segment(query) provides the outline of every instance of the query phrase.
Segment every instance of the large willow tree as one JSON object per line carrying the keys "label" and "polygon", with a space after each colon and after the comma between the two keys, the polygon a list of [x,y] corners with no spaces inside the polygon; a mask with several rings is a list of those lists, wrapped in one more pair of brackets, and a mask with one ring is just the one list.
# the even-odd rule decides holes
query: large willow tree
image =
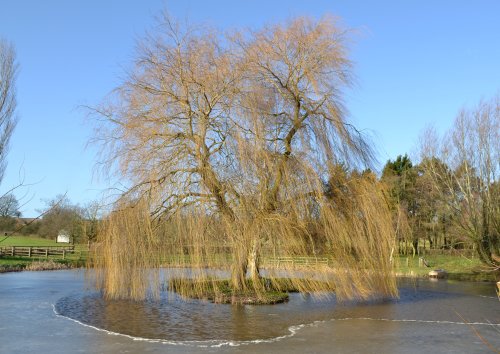
{"label": "large willow tree", "polygon": [[[388,256],[394,240],[389,212],[376,180],[365,175],[352,175],[352,171],[370,164],[373,152],[362,136],[347,120],[342,103],[342,90],[351,84],[351,66],[346,49],[346,33],[331,17],[317,21],[307,18],[299,18],[253,32],[235,32],[224,36],[210,28],[183,28],[165,16],[158,31],[141,43],[133,71],[114,94],[112,100],[99,109],[100,116],[105,118],[96,138],[103,143],[106,165],[123,177],[128,186],[99,236],[104,247],[103,257],[97,257],[95,265],[102,270],[104,291],[111,297],[143,297],[146,287],[131,284],[146,281],[147,277],[123,277],[123,271],[134,275],[134,268],[160,265],[159,257],[183,254],[188,266],[226,266],[231,269],[231,282],[234,289],[248,287],[247,276],[257,287],[262,255],[319,255],[331,257],[333,264],[315,270],[315,275],[293,280],[299,289],[310,291],[326,287],[335,288],[340,297],[368,297],[374,294],[396,295]],[[131,221],[130,208],[136,208],[138,215],[149,215],[151,226],[143,228],[123,226]],[[132,294],[131,288],[144,290]],[[271,268],[266,276],[274,276]]]}

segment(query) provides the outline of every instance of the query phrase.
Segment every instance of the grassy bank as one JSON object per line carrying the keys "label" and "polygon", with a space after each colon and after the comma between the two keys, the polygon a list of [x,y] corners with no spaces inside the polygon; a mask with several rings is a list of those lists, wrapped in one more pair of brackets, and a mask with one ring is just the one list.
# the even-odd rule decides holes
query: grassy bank
{"label": "grassy bank", "polygon": [[[169,280],[169,289],[176,292],[182,296],[187,298],[202,299],[221,304],[238,304],[265,305],[281,303],[289,300],[289,293],[296,292],[301,292],[301,288],[304,284],[303,280],[298,278],[266,278],[264,277],[259,279],[257,283],[250,279],[247,279],[242,289],[234,289],[230,281],[226,279],[207,278],[197,279],[174,278]],[[333,292],[333,287],[326,282],[309,280],[308,283],[313,285],[316,291]]]}
{"label": "grassy bank", "polygon": [[[74,244],[75,248],[74,253],[67,253],[64,258],[59,256],[39,257],[32,257],[6,256],[0,257],[0,272],[18,271],[25,270],[41,270],[64,269],[79,267],[84,265],[88,254],[87,245]],[[64,246],[69,244],[56,243],[54,240],[31,236],[24,236],[17,235],[11,236],[0,243],[0,247],[4,247],[17,246],[21,247],[34,246],[39,247]]]}
{"label": "grassy bank", "polygon": [[248,279],[245,288],[237,291],[232,288],[229,280],[207,279],[203,280],[201,279],[195,280],[178,278],[169,280],[169,288],[182,296],[187,298],[204,299],[215,303],[224,304],[250,304],[254,305],[283,303],[289,300],[288,292],[295,292],[299,290],[295,289],[279,289],[271,285],[271,281],[263,278],[259,284],[253,284],[252,280]]}
{"label": "grassy bank", "polygon": [[416,277],[427,277],[429,272],[434,269],[442,269],[446,271],[449,279],[457,280],[478,281],[497,281],[500,275],[487,269],[477,258],[470,258],[458,255],[430,255],[424,257],[425,262],[420,260],[419,256],[399,257],[395,258],[395,271],[397,275]]}
{"label": "grassy bank", "polygon": [[[56,243],[54,239],[47,239],[39,237],[33,236],[14,235],[9,237],[0,243],[0,247],[9,246],[59,246],[66,244]],[[4,237],[0,237],[1,240]]]}
{"label": "grassy bank", "polygon": [[78,268],[84,265],[83,262],[63,260],[57,259],[30,259],[18,257],[9,257],[11,258],[4,259],[0,258],[0,273],[21,271],[25,270],[32,271],[55,270]]}

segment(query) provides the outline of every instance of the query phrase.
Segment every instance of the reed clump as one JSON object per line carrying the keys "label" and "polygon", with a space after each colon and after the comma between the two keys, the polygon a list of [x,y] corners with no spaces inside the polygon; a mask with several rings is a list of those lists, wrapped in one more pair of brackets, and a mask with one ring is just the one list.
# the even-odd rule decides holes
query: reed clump
{"label": "reed clump", "polygon": [[37,271],[56,270],[69,269],[72,267],[69,265],[64,263],[56,262],[53,260],[48,260],[46,261],[35,261],[28,263],[24,269],[30,271]]}

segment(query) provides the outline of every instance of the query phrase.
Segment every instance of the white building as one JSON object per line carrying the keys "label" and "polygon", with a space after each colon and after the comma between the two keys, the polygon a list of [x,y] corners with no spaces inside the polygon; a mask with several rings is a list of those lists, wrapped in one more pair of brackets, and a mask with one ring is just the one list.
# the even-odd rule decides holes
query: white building
{"label": "white building", "polygon": [[71,237],[68,232],[67,232],[64,230],[60,230],[57,236],[56,241],[58,243],[70,243],[71,241]]}

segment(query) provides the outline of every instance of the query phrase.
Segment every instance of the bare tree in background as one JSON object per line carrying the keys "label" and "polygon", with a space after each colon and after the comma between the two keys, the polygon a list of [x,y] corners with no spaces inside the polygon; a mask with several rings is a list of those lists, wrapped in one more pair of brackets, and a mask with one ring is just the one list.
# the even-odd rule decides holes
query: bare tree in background
{"label": "bare tree in background", "polygon": [[20,211],[19,210],[20,206],[18,201],[14,195],[12,194],[7,194],[0,197],[0,217],[20,217],[21,215]]}
{"label": "bare tree in background", "polygon": [[15,83],[17,70],[17,66],[15,58],[15,51],[12,45],[0,38],[0,182],[3,178],[6,166],[6,158],[8,151],[8,144],[17,122],[15,114],[16,106],[16,94]]}
{"label": "bare tree in background", "polygon": [[86,203],[81,209],[82,215],[82,225],[84,230],[83,234],[84,234],[87,242],[95,242],[97,235],[99,223],[102,216],[102,211],[103,207],[101,203],[96,200]]}
{"label": "bare tree in background", "polygon": [[430,130],[425,133],[422,138],[422,158],[432,162],[436,157],[448,167],[444,170],[439,163],[427,163],[426,167],[432,174],[435,187],[442,195],[442,200],[446,202],[446,206],[454,216],[453,221],[461,230],[465,237],[474,244],[480,258],[484,263],[498,270],[500,266],[500,98],[496,97],[488,101],[482,102],[473,110],[464,109],[460,111],[453,126],[444,139],[440,139],[434,131]]}

